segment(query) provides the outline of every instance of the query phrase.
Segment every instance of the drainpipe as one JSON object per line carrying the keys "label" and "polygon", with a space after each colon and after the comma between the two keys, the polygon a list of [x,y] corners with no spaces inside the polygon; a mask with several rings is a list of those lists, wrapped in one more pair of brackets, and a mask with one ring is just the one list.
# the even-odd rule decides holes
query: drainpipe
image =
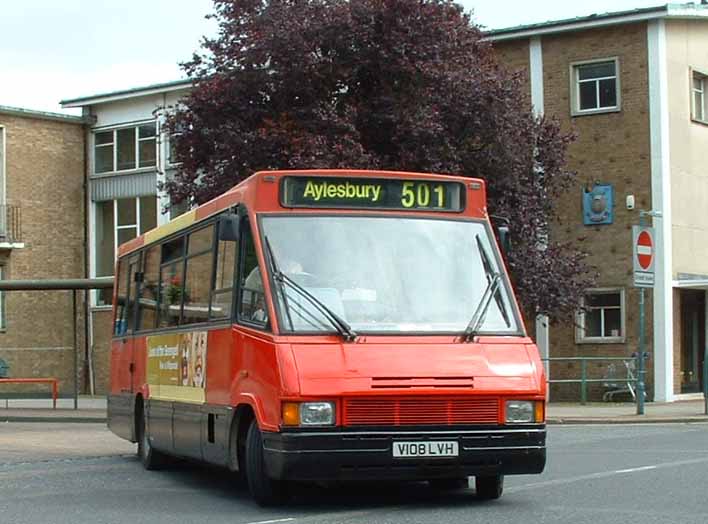
{"label": "drainpipe", "polygon": [[[90,248],[89,243],[89,197],[88,184],[90,168],[89,163],[90,125],[91,121],[90,108],[84,108],[82,112],[87,121],[84,125],[84,144],[83,155],[84,165],[83,188],[83,212],[84,246],[84,278],[89,278],[90,267],[89,264]],[[90,308],[90,290],[86,289],[84,293],[84,366],[85,371],[84,376],[88,378],[88,391],[90,395],[95,395],[95,388],[94,373],[92,359],[92,331],[90,327],[92,320]]]}

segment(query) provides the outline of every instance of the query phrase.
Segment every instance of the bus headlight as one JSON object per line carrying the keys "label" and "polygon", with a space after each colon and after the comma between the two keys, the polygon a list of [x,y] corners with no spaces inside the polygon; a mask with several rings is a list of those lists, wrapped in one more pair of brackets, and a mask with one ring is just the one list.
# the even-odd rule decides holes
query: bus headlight
{"label": "bus headlight", "polygon": [[285,402],[282,406],[282,416],[283,424],[287,426],[329,426],[335,424],[335,408],[333,402],[318,402]]}
{"label": "bus headlight", "polygon": [[506,423],[533,423],[535,416],[534,401],[514,400],[506,400],[506,414],[505,419]]}
{"label": "bus headlight", "polygon": [[316,426],[333,425],[335,422],[335,410],[333,402],[305,402],[300,405],[300,425],[305,426]]}

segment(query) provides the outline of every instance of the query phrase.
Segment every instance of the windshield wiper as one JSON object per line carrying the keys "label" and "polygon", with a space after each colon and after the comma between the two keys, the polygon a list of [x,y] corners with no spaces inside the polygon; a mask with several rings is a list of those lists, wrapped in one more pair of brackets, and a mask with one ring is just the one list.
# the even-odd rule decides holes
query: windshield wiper
{"label": "windshield wiper", "polygon": [[494,273],[488,283],[486,288],[470,322],[464,332],[462,338],[462,342],[469,342],[477,333],[485,318],[493,297],[497,292],[501,281],[501,277],[499,273]]}
{"label": "windshield wiper", "polygon": [[478,234],[476,240],[480,254],[482,265],[488,280],[487,286],[470,322],[465,330],[463,334],[462,341],[466,342],[471,340],[476,334],[480,327],[483,323],[493,297],[508,328],[511,323],[502,299],[499,293],[499,289],[501,282],[501,274],[493,269],[491,261]]}
{"label": "windshield wiper", "polygon": [[[276,261],[269,240],[266,235],[265,240],[265,244],[273,275],[281,274]],[[284,304],[284,308],[289,322],[292,330],[293,328],[293,322],[290,314],[290,310],[285,290],[282,287],[282,283],[278,282],[280,285],[280,289]]]}
{"label": "windshield wiper", "polygon": [[[349,324],[335,313],[319,299],[313,295],[306,289],[284,273],[278,269],[270,242],[266,234],[264,238],[267,252],[270,259],[272,272],[275,280],[282,285],[287,285],[307,300],[320,311],[335,328],[340,335],[348,342],[355,341],[358,335],[353,330]],[[290,311],[287,302],[285,289],[283,290],[284,304],[292,328],[293,324],[290,315]]]}

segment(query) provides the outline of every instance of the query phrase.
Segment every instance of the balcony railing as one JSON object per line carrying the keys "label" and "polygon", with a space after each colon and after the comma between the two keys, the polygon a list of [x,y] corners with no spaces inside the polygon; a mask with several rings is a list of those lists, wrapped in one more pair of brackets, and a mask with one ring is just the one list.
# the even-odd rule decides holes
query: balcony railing
{"label": "balcony railing", "polygon": [[13,205],[0,205],[0,244],[16,244],[22,242],[21,227],[21,210],[19,206]]}

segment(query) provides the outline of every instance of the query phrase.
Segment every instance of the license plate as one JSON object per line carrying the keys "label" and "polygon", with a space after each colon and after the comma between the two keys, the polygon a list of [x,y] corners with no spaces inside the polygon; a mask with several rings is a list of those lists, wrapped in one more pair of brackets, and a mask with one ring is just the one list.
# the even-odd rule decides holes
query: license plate
{"label": "license plate", "polygon": [[407,458],[412,457],[455,457],[459,455],[459,451],[458,442],[454,441],[427,441],[407,442],[402,441],[393,443],[393,457],[403,457]]}

